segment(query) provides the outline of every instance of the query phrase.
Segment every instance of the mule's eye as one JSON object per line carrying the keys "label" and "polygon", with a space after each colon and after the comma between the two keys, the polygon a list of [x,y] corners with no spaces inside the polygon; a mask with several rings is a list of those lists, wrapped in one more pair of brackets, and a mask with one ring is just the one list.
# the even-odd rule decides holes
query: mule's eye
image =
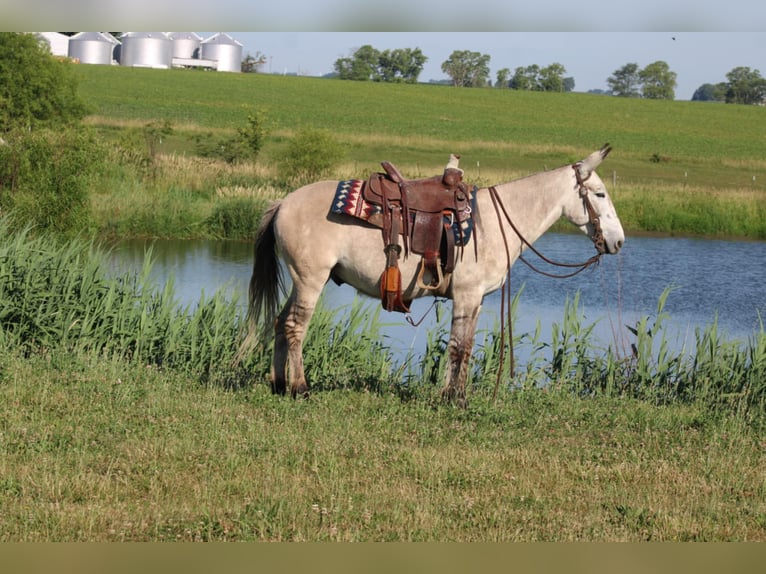
{"label": "mule's eye", "polygon": [[596,197],[601,198],[605,198],[606,196],[607,195],[603,192],[597,192],[595,193]]}

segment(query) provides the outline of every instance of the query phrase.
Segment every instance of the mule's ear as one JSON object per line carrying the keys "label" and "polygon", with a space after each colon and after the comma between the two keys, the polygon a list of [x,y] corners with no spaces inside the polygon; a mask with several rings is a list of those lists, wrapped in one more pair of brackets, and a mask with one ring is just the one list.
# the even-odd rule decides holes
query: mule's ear
{"label": "mule's ear", "polygon": [[601,149],[592,153],[585,159],[578,163],[578,167],[580,175],[583,179],[589,177],[592,171],[596,169],[611,150],[611,146],[609,144],[605,144]]}

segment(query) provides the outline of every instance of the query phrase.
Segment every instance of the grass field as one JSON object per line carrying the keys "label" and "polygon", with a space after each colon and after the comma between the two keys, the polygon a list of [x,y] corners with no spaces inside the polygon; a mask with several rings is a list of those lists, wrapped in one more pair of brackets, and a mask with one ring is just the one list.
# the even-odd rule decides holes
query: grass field
{"label": "grass field", "polygon": [[[263,111],[271,131],[258,162],[261,173],[274,174],[274,163],[290,137],[303,128],[327,129],[345,145],[346,159],[335,174],[340,178],[362,177],[379,168],[380,160],[394,161],[409,177],[429,176],[442,168],[449,152],[461,153],[466,180],[485,186],[578,160],[608,141],[615,149],[599,172],[610,188],[626,230],[679,234],[766,238],[766,132],[762,129],[766,116],[764,107],[617,98],[576,93],[552,94],[493,89],[456,89],[448,86],[386,84],[252,74],[219,74],[179,70],[169,71],[98,66],[78,66],[82,93],[94,112],[86,121],[108,135],[158,120],[170,120],[175,130],[160,146],[164,154],[193,155],[191,137],[201,133],[234,133],[252,109]],[[221,170],[198,167],[190,171],[170,171],[159,193],[178,191],[177,180],[207,182],[212,175],[221,179]],[[255,184],[252,170],[232,177],[233,167],[224,178]],[[697,217],[685,217],[692,203]]]}
{"label": "grass field", "polygon": [[[50,241],[34,234],[14,234],[1,219],[0,264],[0,542],[147,541],[766,541],[766,336],[762,330],[745,343],[722,340],[714,327],[697,333],[694,358],[669,353],[658,317],[636,324],[636,354],[625,357],[592,345],[574,307],[568,307],[535,367],[492,395],[498,364],[497,333],[478,342],[466,411],[440,403],[442,333],[432,334],[424,361],[400,367],[376,334],[377,319],[353,307],[347,316],[320,308],[306,340],[306,368],[315,389],[309,401],[272,397],[266,385],[271,351],[266,341],[242,371],[229,367],[240,327],[235,304],[216,295],[189,309],[175,305],[172,284],[156,292],[144,283],[148,274],[113,278],[104,271],[104,257],[91,243]],[[442,169],[448,152],[461,152],[468,179],[491,183],[579,159],[608,140],[615,148],[603,170],[626,229],[766,238],[764,108],[674,102],[654,102],[575,94],[528,94],[508,91],[353,83],[305,78],[81,66],[82,90],[94,111],[86,121],[112,142],[153,120],[168,119],[176,126],[151,168],[137,175],[129,162],[104,165],[90,200],[102,235],[249,236],[251,227],[223,233],[237,212],[256,222],[256,206],[287,191],[275,176],[274,157],[304,125],[331,130],[348,148],[339,176],[366,174],[387,158],[414,176]],[[231,165],[195,157],[189,136],[203,132],[232,133],[244,120],[249,105],[265,110],[273,130],[258,164]],[[621,549],[613,564],[629,568]]]}
{"label": "grass field", "polygon": [[351,391],[322,392],[302,402],[273,398],[264,386],[236,392],[207,386],[171,372],[103,360],[91,361],[54,352],[48,357],[3,356],[0,393],[3,445],[0,458],[1,541],[742,541],[766,541],[766,441],[759,434],[731,419],[716,420],[694,407],[658,407],[628,399],[573,400],[567,391],[520,393],[494,406],[478,399],[466,413],[420,401],[403,402],[393,396]]}

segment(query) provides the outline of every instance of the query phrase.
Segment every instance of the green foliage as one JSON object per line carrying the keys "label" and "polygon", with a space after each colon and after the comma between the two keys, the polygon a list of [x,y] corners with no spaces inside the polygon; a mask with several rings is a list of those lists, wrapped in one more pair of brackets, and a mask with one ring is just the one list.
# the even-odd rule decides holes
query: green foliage
{"label": "green foliage", "polygon": [[412,49],[408,48],[379,51],[370,45],[365,45],[356,50],[351,57],[338,59],[333,65],[338,78],[345,80],[367,81],[369,80],[396,83],[416,83],[427,58],[419,48]]}
{"label": "green foliage", "polygon": [[266,124],[265,115],[262,111],[248,113],[246,126],[237,128],[237,135],[225,137],[215,137],[211,132],[203,135],[195,134],[192,138],[195,144],[196,154],[202,157],[219,158],[231,164],[247,161],[255,161],[264,145],[268,131]]}
{"label": "green foliage", "polygon": [[637,63],[628,63],[617,70],[606,80],[613,95],[621,97],[640,97],[640,76],[639,78],[640,69]]}
{"label": "green foliage", "polygon": [[301,129],[289,142],[281,162],[280,171],[287,181],[311,181],[330,174],[332,170],[336,168],[345,155],[344,148],[329,131],[311,128]]}
{"label": "green foliage", "polygon": [[489,69],[490,55],[480,53],[467,50],[454,50],[448,59],[442,63],[441,67],[442,71],[450,77],[454,86],[459,87],[483,87],[489,84]]}
{"label": "green foliage", "polygon": [[677,74],[671,70],[666,62],[662,61],[657,61],[648,65],[643,69],[639,71],[638,75],[642,85],[642,97],[649,99],[660,99],[673,100],[675,96],[675,91]]}
{"label": "green foliage", "polygon": [[742,66],[733,69],[726,74],[727,79],[725,100],[727,103],[744,104],[762,104],[766,99],[766,79],[761,76],[759,70],[752,70],[748,67]]}
{"label": "green foliage", "polygon": [[379,78],[378,65],[380,56],[380,52],[370,45],[364,45],[355,51],[352,57],[348,58],[341,58],[335,61],[334,67],[339,79],[347,80],[364,81],[372,80],[377,81]]}
{"label": "green foliage", "polygon": [[174,132],[171,120],[154,120],[139,128],[129,128],[122,133],[118,143],[117,154],[121,161],[135,168],[140,176],[152,180],[157,178],[159,166],[158,161],[158,155],[164,140]]}
{"label": "green foliage", "polygon": [[0,200],[5,209],[14,211],[15,220],[20,226],[33,225],[38,231],[50,232],[62,236],[71,236],[82,232],[90,227],[89,189],[92,184],[92,177],[104,155],[102,146],[90,131],[79,129],[68,129],[57,131],[41,129],[32,132],[18,131],[7,134],[7,145],[0,145]]}
{"label": "green foliage", "polygon": [[572,91],[575,81],[571,78],[564,78],[566,70],[562,64],[554,63],[541,69],[538,65],[532,65],[524,67],[517,67],[513,77],[508,84],[510,88],[518,90],[553,92],[559,92]]}
{"label": "green foliage", "polygon": [[141,273],[116,276],[110,273],[107,255],[90,243],[78,240],[60,246],[44,236],[32,237],[27,233],[9,234],[7,221],[2,220],[0,228],[9,239],[0,248],[0,324],[3,340],[31,351],[55,348],[73,352],[85,352],[126,359],[142,364],[172,367],[222,381],[230,381],[232,374],[227,371],[239,328],[239,313],[236,301],[226,301],[219,293],[208,299],[202,298],[194,309],[183,308],[176,302],[173,280],[160,289],[151,283],[151,252],[147,253],[145,266]]}
{"label": "green foliage", "polygon": [[0,32],[0,133],[7,132],[15,127],[30,129],[42,125],[72,123],[82,118],[86,112],[86,108],[78,94],[76,77],[71,70],[72,64],[55,58],[51,55],[46,45],[33,34]]}
{"label": "green foliage", "polygon": [[257,228],[266,205],[264,201],[258,201],[248,198],[240,198],[236,197],[222,200],[216,203],[212,215],[207,219],[206,224],[209,232],[213,237],[231,239],[252,239],[255,235]]}

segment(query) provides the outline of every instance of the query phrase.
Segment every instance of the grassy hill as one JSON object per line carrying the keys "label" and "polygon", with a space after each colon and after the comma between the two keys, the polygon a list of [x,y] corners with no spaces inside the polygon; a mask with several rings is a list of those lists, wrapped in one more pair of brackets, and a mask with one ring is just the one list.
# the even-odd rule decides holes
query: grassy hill
{"label": "grassy hill", "polygon": [[349,150],[351,161],[367,164],[387,159],[407,165],[442,164],[448,151],[461,152],[468,175],[492,169],[531,172],[575,160],[610,141],[615,151],[608,164],[625,185],[647,181],[660,181],[727,189],[739,187],[766,189],[766,159],[763,152],[766,141],[766,108],[683,101],[656,101],[571,93],[560,94],[523,92],[500,89],[461,89],[437,85],[404,85],[253,74],[227,74],[180,70],[174,71],[80,65],[81,91],[94,110],[93,123],[115,126],[158,119],[169,119],[181,132],[208,129],[232,130],[243,123],[248,108],[264,110],[277,138],[304,127],[323,128],[354,144]]}

